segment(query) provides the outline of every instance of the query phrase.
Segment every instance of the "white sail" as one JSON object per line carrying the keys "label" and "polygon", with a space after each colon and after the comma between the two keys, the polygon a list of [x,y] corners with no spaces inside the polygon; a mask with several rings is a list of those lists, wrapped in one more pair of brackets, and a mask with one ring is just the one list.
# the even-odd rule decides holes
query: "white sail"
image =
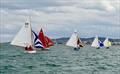
{"label": "white sail", "polygon": [[81,43],[81,40],[79,38],[79,34],[78,36],[77,31],[75,31],[70,38],[66,44],[67,46],[78,47],[78,43],[77,45],[78,38],[80,41]]}
{"label": "white sail", "polygon": [[100,47],[99,42],[98,36],[96,36],[94,40],[95,41],[93,41],[91,46],[94,47]]}
{"label": "white sail", "polygon": [[13,45],[24,47],[29,46],[27,45],[32,45],[32,41],[31,28],[31,24],[28,22],[26,22],[24,26],[23,24],[23,26],[16,36],[15,37],[11,43]]}
{"label": "white sail", "polygon": [[110,47],[111,45],[111,43],[107,37],[103,43],[105,47]]}

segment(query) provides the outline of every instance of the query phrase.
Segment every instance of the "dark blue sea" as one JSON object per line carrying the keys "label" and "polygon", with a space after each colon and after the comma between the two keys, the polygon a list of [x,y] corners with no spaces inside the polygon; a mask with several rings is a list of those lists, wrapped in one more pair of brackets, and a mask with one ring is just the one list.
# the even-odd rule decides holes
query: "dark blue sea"
{"label": "dark blue sea", "polygon": [[89,45],[87,45],[83,48],[82,48],[78,51],[74,51],[72,47],[68,47],[64,45],[56,45],[52,47],[49,51],[42,51],[38,50],[36,54],[32,54],[24,53],[24,49],[19,47],[12,46],[8,43],[3,43],[1,44],[0,45],[0,74],[120,74],[120,46],[113,46],[108,49],[104,48],[98,49],[94,48]]}

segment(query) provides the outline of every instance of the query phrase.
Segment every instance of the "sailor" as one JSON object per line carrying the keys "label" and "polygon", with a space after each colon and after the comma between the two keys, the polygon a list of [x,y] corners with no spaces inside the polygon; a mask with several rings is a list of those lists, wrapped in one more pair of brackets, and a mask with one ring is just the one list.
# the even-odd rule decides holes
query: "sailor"
{"label": "sailor", "polygon": [[31,44],[29,47],[29,45],[25,47],[25,50],[30,51],[32,51],[33,50],[31,46]]}

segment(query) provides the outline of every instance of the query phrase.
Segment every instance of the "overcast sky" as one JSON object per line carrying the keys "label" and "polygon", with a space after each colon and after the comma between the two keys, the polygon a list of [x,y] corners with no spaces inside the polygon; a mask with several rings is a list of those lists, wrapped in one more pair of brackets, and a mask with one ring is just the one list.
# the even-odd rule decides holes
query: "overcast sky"
{"label": "overcast sky", "polygon": [[104,37],[116,38],[120,38],[120,33],[119,35],[120,29],[120,0],[1,0],[0,3],[1,7],[0,5],[0,34],[1,42],[11,41],[15,35],[20,29],[24,24],[27,16],[31,16],[32,26],[34,31],[39,32],[41,26],[43,27],[43,31],[44,29],[46,35],[52,38],[68,37],[71,36],[71,35],[75,29],[77,29],[80,35],[80,37],[93,37],[96,35]]}

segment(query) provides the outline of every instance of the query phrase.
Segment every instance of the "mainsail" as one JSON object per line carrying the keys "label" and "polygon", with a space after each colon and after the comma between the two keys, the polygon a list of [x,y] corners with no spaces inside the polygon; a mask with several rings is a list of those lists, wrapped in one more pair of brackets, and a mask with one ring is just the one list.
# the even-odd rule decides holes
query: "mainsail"
{"label": "mainsail", "polygon": [[32,35],[30,34],[32,34],[31,30],[31,26],[29,22],[26,22],[24,26],[23,24],[23,27],[21,29],[12,41],[11,44],[14,45],[18,46],[25,47],[29,45],[32,46],[33,45],[32,40]]}
{"label": "mainsail", "polygon": [[77,32],[78,31],[75,31],[70,38],[66,44],[68,46],[74,47],[77,48],[81,46],[83,46],[82,41],[81,41]]}
{"label": "mainsail", "polygon": [[111,43],[107,37],[104,42],[103,42],[105,47],[110,47],[111,45]]}
{"label": "mainsail", "polygon": [[93,41],[91,46],[94,47],[100,47],[98,36],[96,36],[94,40],[95,41]]}

